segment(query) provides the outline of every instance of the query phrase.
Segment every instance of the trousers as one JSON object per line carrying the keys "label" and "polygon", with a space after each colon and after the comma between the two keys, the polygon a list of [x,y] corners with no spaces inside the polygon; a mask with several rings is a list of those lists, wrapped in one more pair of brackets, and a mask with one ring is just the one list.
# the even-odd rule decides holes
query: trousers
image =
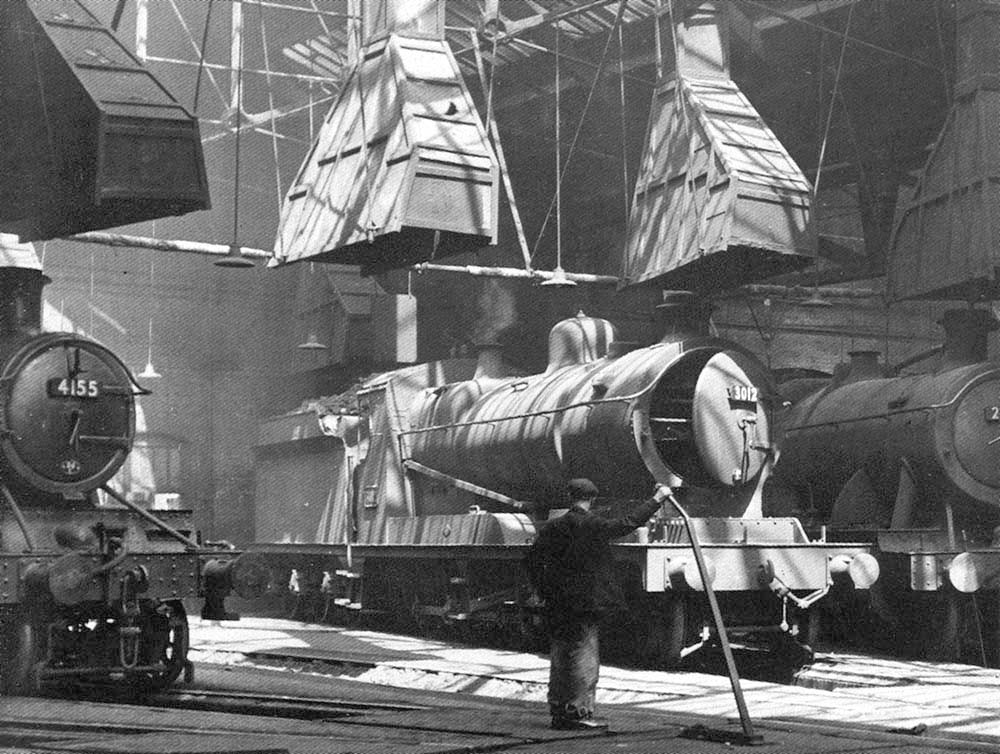
{"label": "trousers", "polygon": [[571,620],[563,620],[551,630],[550,671],[547,701],[553,718],[588,719],[594,713],[596,690],[600,669],[599,646],[599,631],[597,619],[580,618]]}

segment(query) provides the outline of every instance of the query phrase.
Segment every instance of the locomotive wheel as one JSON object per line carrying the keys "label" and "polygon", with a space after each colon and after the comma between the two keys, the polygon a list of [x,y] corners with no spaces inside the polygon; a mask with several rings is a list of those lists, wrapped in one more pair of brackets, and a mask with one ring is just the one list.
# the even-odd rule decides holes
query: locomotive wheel
{"label": "locomotive wheel", "polygon": [[417,634],[423,636],[431,636],[434,631],[435,624],[432,618],[424,609],[418,595],[414,595],[411,602],[408,617],[408,623]]}
{"label": "locomotive wheel", "polygon": [[996,654],[989,637],[996,635],[995,622],[991,616],[993,604],[987,595],[958,594],[950,590],[931,592],[916,592],[908,589],[893,591],[877,582],[871,589],[873,608],[876,618],[873,624],[880,631],[871,637],[871,644],[881,650],[901,653],[906,656],[945,662],[959,662],[989,666],[996,663]]}
{"label": "locomotive wheel", "polygon": [[[185,670],[189,645],[189,629],[186,614],[180,602],[170,602],[166,604],[170,612],[165,621],[165,625],[153,630],[157,631],[151,643],[150,651],[144,661],[150,664],[161,663],[165,669],[161,672],[147,675],[137,679],[135,685],[142,691],[157,691],[167,688],[173,684]],[[157,622],[155,617],[152,622]]]}
{"label": "locomotive wheel", "polygon": [[43,657],[39,641],[39,630],[31,621],[23,618],[3,624],[1,642],[3,650],[3,662],[0,666],[0,695],[31,695],[40,691],[37,666]]}
{"label": "locomotive wheel", "polygon": [[[942,627],[938,635],[941,642],[928,641],[928,656],[935,658],[940,657],[946,661],[953,661],[986,666],[990,665],[992,650],[988,645],[987,639],[989,632],[983,630],[986,619],[977,594],[960,594],[948,591],[944,596],[944,604],[937,622]],[[983,601],[988,603],[988,597]]]}

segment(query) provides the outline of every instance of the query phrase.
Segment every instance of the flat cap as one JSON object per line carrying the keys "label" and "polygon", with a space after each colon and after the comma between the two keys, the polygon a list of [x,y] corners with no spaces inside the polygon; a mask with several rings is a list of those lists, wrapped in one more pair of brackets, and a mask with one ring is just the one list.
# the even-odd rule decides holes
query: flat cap
{"label": "flat cap", "polygon": [[586,478],[577,478],[570,480],[567,484],[567,492],[571,500],[589,499],[597,496],[598,490],[594,483],[590,480]]}

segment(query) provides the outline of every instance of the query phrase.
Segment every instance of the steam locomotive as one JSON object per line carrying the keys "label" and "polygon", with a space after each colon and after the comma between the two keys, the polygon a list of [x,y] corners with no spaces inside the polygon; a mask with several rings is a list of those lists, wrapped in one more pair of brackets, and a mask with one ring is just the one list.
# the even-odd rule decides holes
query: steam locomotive
{"label": "steam locomotive", "polygon": [[[683,296],[662,307],[669,316],[663,340],[646,348],[618,341],[611,323],[581,314],[556,324],[549,334],[549,361],[544,373],[526,376],[505,372],[496,353],[405,368],[370,379],[358,392],[356,410],[344,401],[308,409],[315,428],[290,428],[291,416],[278,417],[263,427],[259,445],[255,551],[292,573],[300,602],[322,600],[323,616],[373,614],[412,626],[482,627],[495,634],[531,638],[537,606],[521,564],[539,522],[566,506],[561,494],[566,480],[585,475],[602,491],[598,502],[620,513],[660,483],[673,487],[680,510],[666,509],[613,549],[628,607],[611,628],[609,646],[648,663],[668,665],[716,638],[706,610],[706,579],[717,595],[729,627],[769,637],[798,660],[801,617],[838,582],[866,590],[879,576],[868,545],[810,540],[795,517],[762,518],[762,488],[775,459],[771,433],[774,392],[767,371],[748,351],[708,334],[708,310]],[[690,536],[700,541],[706,564],[700,569]]]}
{"label": "steam locomotive", "polygon": [[829,381],[789,383],[783,387],[793,404],[780,420],[782,450],[764,495],[764,513],[801,517],[807,529],[824,526],[829,536],[870,542],[884,573],[863,613],[848,618],[856,631],[867,626],[869,640],[883,638],[916,655],[997,664],[997,594],[1000,578],[1000,364],[987,360],[987,333],[997,326],[991,313],[982,309],[947,310],[941,320],[946,335],[934,370],[916,375],[892,375],[870,352],[860,352]]}
{"label": "steam locomotive", "polygon": [[122,361],[98,342],[71,332],[41,332],[42,286],[47,282],[29,246],[1,248],[6,266],[0,267],[0,574],[0,691],[6,694],[28,694],[56,684],[116,684],[148,690],[165,687],[189,671],[187,620],[182,599],[204,595],[206,618],[225,618],[224,598],[234,584],[253,595],[253,570],[240,566],[238,553],[224,547],[202,547],[192,529],[189,512],[165,512],[172,520],[153,515],[114,491],[109,482],[130,453],[135,433],[135,396],[143,391]]}

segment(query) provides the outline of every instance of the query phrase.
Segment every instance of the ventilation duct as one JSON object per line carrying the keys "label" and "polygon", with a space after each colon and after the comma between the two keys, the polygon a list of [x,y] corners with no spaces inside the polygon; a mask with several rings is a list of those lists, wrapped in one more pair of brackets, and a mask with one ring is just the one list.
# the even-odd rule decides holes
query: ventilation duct
{"label": "ventilation duct", "polygon": [[454,58],[444,38],[441,2],[425,3],[417,18],[398,18],[403,3],[370,2],[365,5],[367,40],[358,65],[353,69],[288,193],[282,209],[275,247],[277,262],[308,260],[360,264],[365,275],[495,243],[498,211],[497,161]]}
{"label": "ventilation duct", "polygon": [[666,23],[662,49],[671,49],[676,38],[675,69],[662,77],[654,92],[644,152],[635,189],[621,271],[622,287],[655,281],[663,287],[711,293],[805,266],[815,257],[815,241],[810,216],[811,185],[730,76],[724,11],[719,3],[697,3],[672,33]]}
{"label": "ventilation duct", "polygon": [[132,53],[77,0],[5,0],[0,3],[0,161],[4,181],[0,182],[0,230],[19,235],[22,240],[40,240],[206,209],[210,204],[197,120],[188,113]]}
{"label": "ventilation duct", "polygon": [[1000,264],[1000,142],[996,137],[1000,114],[1000,0],[963,0],[957,4],[956,82],[954,99],[946,121],[915,188],[914,196],[901,214],[891,239],[887,270],[887,293],[890,300],[917,299],[951,299],[971,301],[982,298],[996,298],[1000,292],[997,269]]}

